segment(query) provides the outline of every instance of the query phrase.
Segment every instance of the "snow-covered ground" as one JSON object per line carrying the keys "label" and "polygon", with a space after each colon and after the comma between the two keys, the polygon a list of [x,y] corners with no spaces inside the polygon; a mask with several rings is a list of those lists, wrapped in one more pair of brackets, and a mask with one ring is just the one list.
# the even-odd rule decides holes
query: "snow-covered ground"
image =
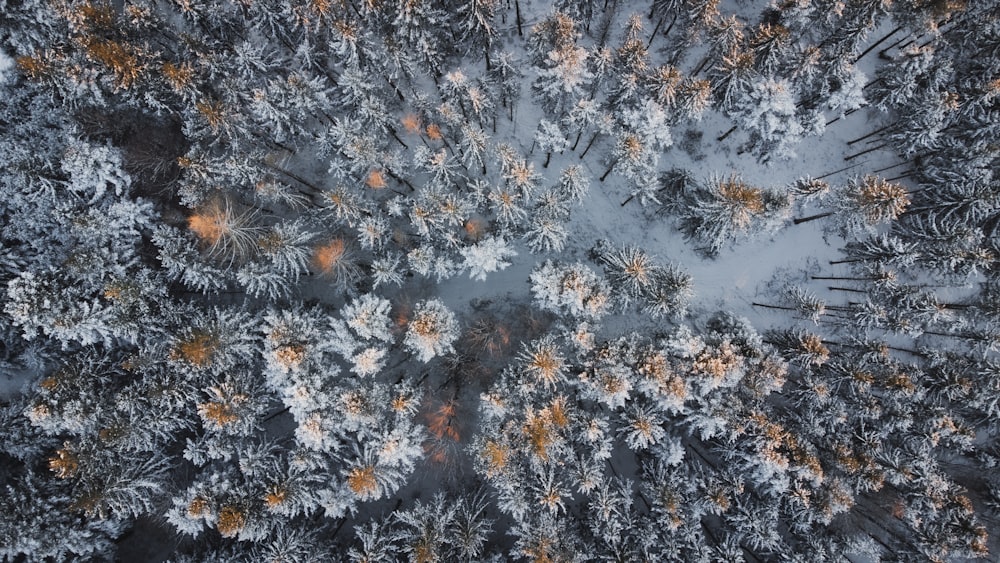
{"label": "snow-covered ground", "polygon": [[[339,524],[348,528],[431,498],[437,491],[453,492],[480,478],[473,469],[469,444],[481,430],[478,410],[482,394],[500,379],[503,365],[516,362],[522,345],[556,324],[555,315],[539,314],[538,319],[516,318],[532,308],[531,274],[545,261],[583,262],[598,273],[603,267],[592,259],[591,249],[601,240],[616,248],[631,244],[650,254],[655,262],[673,264],[692,276],[693,295],[685,318],[655,318],[632,309],[613,313],[602,320],[597,337],[603,339],[687,323],[701,329],[712,314],[723,310],[748,319],[759,334],[770,328],[814,324],[787,311],[760,307],[753,303],[778,303],[786,286],[799,286],[833,306],[849,304],[862,291],[830,289],[844,283],[815,280],[809,276],[851,276],[850,265],[833,265],[847,239],[836,227],[836,216],[795,224],[794,219],[836,210],[836,189],[861,174],[902,175],[908,168],[892,151],[875,148],[880,141],[859,139],[881,126],[886,114],[865,108],[843,115],[827,110],[822,116],[826,129],[789,146],[795,155],[762,163],[752,151],[742,151],[750,133],[745,125],[732,131],[734,114],[753,112],[755,107],[725,114],[711,109],[698,121],[682,121],[670,127],[671,147],[657,151],[655,173],[681,168],[699,182],[736,175],[750,186],[781,192],[803,177],[822,178],[835,187],[833,196],[795,203],[768,231],[752,233],[724,245],[715,257],[706,257],[699,240],[688,240],[678,228],[678,217],[660,208],[669,201],[645,202],[630,196],[631,186],[618,170],[607,173],[614,156],[613,135],[602,134],[591,148],[589,130],[576,148],[548,155],[535,134],[546,114],[529,87],[539,73],[526,62],[530,56],[509,9],[503,11],[500,46],[521,59],[525,73],[513,121],[507,119],[505,108],[497,108],[496,131],[489,131],[491,144],[510,143],[542,177],[538,192],[557,184],[561,172],[571,165],[582,165],[590,182],[589,194],[580,202],[571,202],[565,248],[552,252],[533,252],[523,239],[508,241],[516,254],[504,257],[510,265],[493,272],[498,263],[470,259],[479,266],[439,281],[419,273],[406,275],[399,287],[387,283],[372,292],[393,302],[393,330],[382,340],[398,344],[387,352],[389,367],[368,380],[394,385],[404,380],[422,387],[424,403],[417,419],[434,435],[442,419],[450,422],[411,477],[392,497],[364,504]],[[507,347],[501,357],[466,358],[458,335],[486,315],[498,317]],[[349,176],[333,178],[328,160],[309,145],[295,153],[269,162],[325,190]],[[353,297],[329,276],[305,274],[288,301],[320,302],[341,314]],[[409,160],[417,190],[408,193],[398,180],[389,183],[401,197],[422,195],[420,184],[432,174],[410,161],[425,145],[445,156],[456,156],[454,148],[439,146],[440,139],[396,126],[403,138],[392,150],[410,143],[400,154]],[[144,545],[160,525],[144,517],[134,535],[122,540],[123,555],[151,560],[167,558],[176,547],[165,534],[152,549]],[[422,308],[431,308],[443,319],[460,353],[449,354],[451,342],[423,342],[405,327]],[[616,13],[609,26],[607,46],[617,46],[632,9],[639,11],[647,34],[654,24],[644,16],[649,6],[611,1]],[[272,416],[265,425],[268,437],[291,439],[299,420],[279,409],[277,396],[270,396]],[[718,8],[754,27],[765,3],[726,0]],[[403,210],[392,219],[401,223],[398,251],[405,252],[433,238],[410,225]],[[37,374],[26,372],[0,374],[0,400],[11,400]],[[552,12],[552,4],[536,0],[521,1],[524,34]],[[632,479],[639,473],[638,457],[618,444],[622,457],[608,461],[613,471]],[[783,84],[767,82],[754,95],[776,94],[775,111],[792,111],[793,100],[781,95]],[[678,64],[682,76],[689,76],[705,54],[704,46],[695,46]],[[669,60],[663,36],[651,37],[651,62],[659,64]],[[435,99],[442,89],[429,78],[418,76],[409,92],[425,92]],[[876,50],[858,60],[857,69],[871,80],[879,63]],[[485,72],[481,60],[443,72],[460,71],[471,81]],[[369,198],[380,214],[391,196],[384,183]],[[486,162],[492,181],[500,183],[498,154],[489,154]],[[356,227],[330,220],[328,236],[340,236]],[[881,336],[904,352],[913,340],[891,334]],[[967,297],[966,285],[939,292],[945,298]],[[888,21],[870,34],[871,39],[882,37],[895,24]],[[394,119],[402,119],[417,103],[409,97]],[[208,301],[239,303],[243,295],[209,297]],[[649,138],[666,145],[667,131],[661,127]],[[8,58],[0,51],[0,83],[9,67]],[[656,122],[653,111],[627,120]],[[594,37],[584,36],[578,44],[588,49],[594,47]],[[508,549],[513,541],[506,537],[493,540]],[[511,522],[499,514],[498,532]],[[466,189],[466,183],[459,182],[441,189]],[[477,165],[461,172],[476,178]],[[681,431],[664,422],[660,431]],[[802,128],[795,126],[787,136],[796,138]],[[461,329],[450,325],[452,310]],[[608,420],[621,414],[608,407]],[[316,205],[326,195],[313,194]],[[279,213],[268,220],[289,219]]]}

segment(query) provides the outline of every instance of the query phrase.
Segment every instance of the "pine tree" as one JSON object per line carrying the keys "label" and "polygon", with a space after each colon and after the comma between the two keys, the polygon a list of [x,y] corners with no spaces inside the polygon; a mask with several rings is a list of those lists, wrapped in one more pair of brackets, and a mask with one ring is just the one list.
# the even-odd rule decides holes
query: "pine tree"
{"label": "pine tree", "polygon": [[557,153],[561,153],[569,146],[569,142],[556,124],[544,119],[540,121],[535,137],[535,140],[540,149],[546,153],[546,159],[543,164],[543,168],[547,168],[553,152]]}
{"label": "pine tree", "polygon": [[906,107],[917,98],[921,84],[934,91],[947,80],[947,68],[938,68],[934,56],[934,50],[929,47],[920,48],[912,46],[898,56],[888,65],[881,67],[877,75],[877,82],[872,85],[870,96],[873,105],[881,109],[898,108]]}
{"label": "pine tree", "polygon": [[589,55],[586,49],[575,45],[580,35],[576,28],[576,22],[566,14],[557,13],[534,26],[528,41],[529,49],[532,54],[533,62],[538,69],[538,76],[532,84],[532,90],[548,114],[559,118],[583,96],[587,85],[592,77],[586,62]]}
{"label": "pine tree", "polygon": [[0,548],[0,556],[12,560],[23,558],[27,561],[43,561],[47,559],[76,558],[112,558],[115,550],[114,542],[124,531],[124,521],[116,519],[82,519],[68,510],[69,500],[69,487],[29,471],[18,477],[7,480],[2,496],[3,502],[0,509],[0,537],[5,538]]}
{"label": "pine tree", "polygon": [[749,39],[749,48],[754,54],[756,61],[755,65],[760,73],[765,76],[772,75],[779,65],[789,57],[787,52],[790,34],[788,29],[779,24],[764,23],[758,26]]}
{"label": "pine tree", "polygon": [[826,312],[826,306],[824,301],[816,297],[811,293],[796,286],[788,286],[782,292],[783,305],[769,305],[758,303],[754,303],[755,306],[760,306],[770,308],[787,310],[796,312],[804,318],[810,320],[815,324],[819,324],[821,318]]}
{"label": "pine tree", "polygon": [[760,77],[755,68],[755,60],[753,54],[744,50],[739,46],[733,46],[731,50],[722,54],[717,64],[712,67],[710,74],[712,91],[721,109],[727,112],[737,107],[740,103],[753,89]]}
{"label": "pine tree", "polygon": [[553,50],[549,52],[545,65],[539,69],[537,78],[532,84],[532,91],[540,101],[543,108],[550,116],[560,117],[582,97],[588,84],[592,77],[586,65],[588,53],[584,48],[570,45],[558,50]]}
{"label": "pine tree", "polygon": [[679,88],[677,105],[682,118],[698,121],[711,104],[711,87],[710,82],[706,80],[689,78],[682,82]]}
{"label": "pine tree", "polygon": [[568,111],[561,122],[568,131],[577,133],[570,149],[575,151],[585,130],[596,122],[599,114],[598,109],[598,105],[592,100],[581,99]]}
{"label": "pine tree", "polygon": [[759,188],[749,186],[736,175],[729,178],[714,178],[705,185],[689,191],[681,213],[681,229],[686,235],[707,245],[703,250],[709,256],[715,256],[726,243],[738,237],[751,233],[756,229],[768,228],[786,212],[789,204],[787,199]]}
{"label": "pine tree", "polygon": [[520,225],[528,217],[528,213],[523,204],[524,199],[521,194],[507,186],[494,188],[487,194],[489,206],[502,233],[508,231]]}
{"label": "pine tree", "polygon": [[257,250],[257,241],[262,229],[257,225],[258,213],[252,209],[239,210],[234,204],[227,200],[209,202],[199,207],[188,217],[187,224],[189,230],[198,240],[207,255],[228,267],[242,262],[253,257]]}
{"label": "pine tree", "polygon": [[569,232],[565,224],[566,216],[548,214],[543,207],[534,213],[524,233],[524,239],[529,248],[533,253],[558,252],[563,249],[569,236]]}
{"label": "pine tree", "polygon": [[649,59],[643,32],[642,17],[638,14],[630,14],[624,25],[624,31],[621,45],[614,52],[614,61],[613,68],[624,76],[632,75],[638,78],[646,74],[649,70]]}
{"label": "pine tree", "polygon": [[[654,171],[658,160],[658,155],[654,147],[654,138],[645,138],[625,127],[618,134],[616,141],[609,158],[608,167],[600,178],[603,182],[612,171],[616,171],[627,179],[638,183],[655,175]],[[671,143],[668,132],[666,136],[668,144]]]}
{"label": "pine tree", "polygon": [[502,238],[490,237],[482,240],[471,246],[463,248],[460,252],[464,259],[464,266],[470,269],[470,278],[482,281],[486,279],[488,273],[502,270],[510,265],[509,259],[518,254]]}
{"label": "pine tree", "polygon": [[892,235],[884,234],[880,235],[872,235],[863,240],[849,242],[844,248],[845,260],[839,262],[853,263],[858,262],[870,262],[879,266],[906,267],[914,263],[918,258],[920,253],[915,243],[911,243]]}
{"label": "pine tree", "polygon": [[334,287],[345,290],[350,290],[355,283],[361,279],[362,272],[357,262],[357,256],[353,246],[350,241],[344,238],[333,238],[325,242],[315,245],[312,249],[310,264],[315,273],[329,280]]}
{"label": "pine tree", "polygon": [[674,265],[656,267],[652,272],[652,283],[643,293],[644,306],[643,310],[654,317],[664,316],[668,315],[677,318],[686,316],[687,306],[694,293],[694,284],[691,275]]}
{"label": "pine tree", "polygon": [[481,169],[484,176],[486,172],[486,162],[484,158],[487,152],[489,138],[482,130],[464,124],[461,130],[462,136],[459,145],[460,149],[463,153],[464,164],[467,171],[477,168]]}
{"label": "pine tree", "polygon": [[868,77],[854,65],[840,65],[834,68],[833,76],[826,80],[835,83],[829,87],[831,91],[826,102],[828,107],[842,117],[863,107],[868,105],[868,98],[865,93],[864,87],[868,81]]}
{"label": "pine tree", "polygon": [[583,170],[582,166],[578,165],[570,165],[560,173],[559,180],[556,190],[560,197],[566,200],[574,202],[582,202],[589,190],[589,181]]}
{"label": "pine tree", "polygon": [[[495,65],[487,74],[489,84],[496,89],[496,96],[502,105],[508,109],[509,117],[513,122],[515,106],[520,96],[521,86],[521,79],[524,75],[514,54],[507,52],[502,52],[498,56]],[[494,132],[496,129],[494,120]]]}
{"label": "pine tree", "polygon": [[868,231],[881,224],[888,223],[898,218],[910,204],[910,197],[908,192],[902,185],[894,184],[875,176],[852,177],[843,193],[843,197],[838,200],[842,211],[841,219],[846,229],[852,232]]}
{"label": "pine tree", "polygon": [[626,304],[630,301],[638,298],[651,288],[653,281],[653,274],[655,267],[650,256],[637,247],[626,246],[619,250],[609,250],[605,252],[598,252],[598,259],[604,264],[606,278],[615,290],[620,291],[621,297]]}
{"label": "pine tree", "polygon": [[[491,70],[490,53],[492,46],[498,35],[494,22],[499,4],[496,0],[469,0],[458,6],[459,19],[457,25],[462,42],[468,45],[467,52],[481,51],[486,59],[486,71]],[[478,52],[474,55],[478,58]]]}
{"label": "pine tree", "polygon": [[440,301],[436,299],[419,302],[414,308],[413,313],[407,324],[407,331],[403,343],[409,351],[415,354],[421,362],[427,362],[436,356],[447,354],[454,351],[452,344],[458,337],[459,326],[454,314]]}
{"label": "pine tree", "polygon": [[755,82],[746,97],[735,103],[730,112],[740,125],[749,131],[749,139],[744,149],[756,152],[762,162],[770,162],[772,158],[787,160],[796,156],[791,146],[798,143],[806,132],[796,111],[790,84],[784,81],[763,80]]}
{"label": "pine tree", "polygon": [[531,276],[532,292],[538,305],[542,308],[553,312],[583,319],[597,320],[604,315],[609,307],[610,295],[606,282],[585,265],[581,263],[562,265],[548,260],[533,270]]}
{"label": "pine tree", "polygon": [[432,75],[438,75],[440,70],[441,57],[446,54],[441,52],[443,40],[443,30],[447,28],[445,15],[439,7],[430,2],[422,1],[420,2],[397,2],[392,11],[394,17],[391,24],[395,37],[416,54]]}
{"label": "pine tree", "polygon": [[830,357],[830,351],[818,335],[795,329],[771,331],[766,336],[767,341],[778,348],[779,352],[789,361],[805,367],[820,366],[827,362]]}

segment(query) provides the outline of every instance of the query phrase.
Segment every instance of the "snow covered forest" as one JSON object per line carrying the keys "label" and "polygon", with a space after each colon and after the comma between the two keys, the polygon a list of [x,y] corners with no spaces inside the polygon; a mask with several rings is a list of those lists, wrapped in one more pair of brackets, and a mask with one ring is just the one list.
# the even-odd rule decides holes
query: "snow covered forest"
{"label": "snow covered forest", "polygon": [[0,0],[0,557],[1,561],[246,562],[408,561],[893,562],[996,560],[1000,551],[1000,94],[1000,0]]}

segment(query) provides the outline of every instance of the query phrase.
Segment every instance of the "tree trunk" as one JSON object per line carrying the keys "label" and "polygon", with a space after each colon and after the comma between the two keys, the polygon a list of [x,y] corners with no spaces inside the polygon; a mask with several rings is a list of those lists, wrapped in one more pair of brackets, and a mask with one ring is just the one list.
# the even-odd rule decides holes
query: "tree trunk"
{"label": "tree trunk", "polygon": [[847,142],[848,147],[856,143],[876,135],[885,131],[895,126],[897,124],[893,123],[882,127],[876,130],[855,139]]}
{"label": "tree trunk", "polygon": [[608,6],[608,0],[605,0],[604,14],[600,22],[601,27],[599,36],[596,41],[596,46],[599,48],[603,48],[606,43],[612,22],[617,12],[618,4],[618,0],[614,0],[609,11]]}
{"label": "tree trunk", "polygon": [[313,195],[321,194],[325,190],[306,180],[300,176],[290,171],[284,169],[280,167],[268,164],[268,167],[292,179],[313,191]]}
{"label": "tree trunk", "polygon": [[551,157],[552,153],[551,152],[547,152],[546,154],[546,158],[543,164],[543,168],[547,168],[550,162]]}
{"label": "tree trunk", "polygon": [[964,338],[964,336],[958,334],[938,332],[938,331],[925,330],[921,332],[923,334],[946,337],[955,337]]}
{"label": "tree trunk", "polygon": [[834,212],[825,212],[809,216],[798,218],[793,219],[793,224],[797,225],[830,216],[834,214]]}
{"label": "tree trunk", "polygon": [[647,50],[649,48],[652,42],[663,23],[663,19],[660,18],[653,30],[649,39],[646,46]]}
{"label": "tree trunk", "polygon": [[833,175],[838,173],[843,172],[862,165],[864,163],[860,163],[856,164],[850,165],[849,166],[841,168],[837,170],[827,173],[814,179],[822,179]]}
{"label": "tree trunk", "polygon": [[612,171],[616,165],[618,161],[618,159],[616,159],[612,161],[612,162],[604,173],[599,179],[602,182],[604,182],[606,178]]}
{"label": "tree trunk", "polygon": [[871,45],[855,58],[853,62],[856,63],[862,58],[881,44],[897,33],[902,29],[902,25],[894,29],[889,33]]}
{"label": "tree trunk", "polygon": [[581,138],[583,133],[583,132],[582,128],[578,133],[574,142],[571,148],[571,152],[576,150],[576,149]]}
{"label": "tree trunk", "polygon": [[756,306],[765,308],[781,310],[792,311],[796,311],[796,309],[791,307],[780,306],[764,304],[755,302],[752,302],[752,306]]}
{"label": "tree trunk", "polygon": [[888,51],[905,41],[913,34],[911,34],[900,38],[885,48],[879,51],[878,56],[880,59],[887,60],[892,60],[887,55]]}
{"label": "tree trunk", "polygon": [[734,125],[727,131],[723,134],[721,136],[717,137],[717,141],[721,142],[723,141],[732,133],[737,129],[737,125]]}
{"label": "tree trunk", "polygon": [[868,292],[864,290],[858,290],[860,289],[842,287],[832,286],[828,286],[828,289],[832,291],[838,291],[858,293],[867,294]]}
{"label": "tree trunk", "polygon": [[442,142],[446,148],[453,157],[455,156],[455,152],[451,145],[444,136],[442,133],[441,140]]}
{"label": "tree trunk", "polygon": [[392,87],[400,101],[405,101],[405,98],[402,92],[392,80],[387,79],[387,83]]}
{"label": "tree trunk", "polygon": [[412,192],[416,192],[415,188],[409,181],[404,178],[401,178],[386,167],[386,172],[391,177],[398,182],[405,184],[410,190]]}
{"label": "tree trunk", "polygon": [[883,79],[882,77],[878,77],[868,82],[863,88],[863,90],[867,90],[868,89],[872,86],[882,81]]}
{"label": "tree trunk", "polygon": [[393,127],[389,127],[391,134],[395,140],[405,148],[409,148],[407,144],[401,140],[396,131]]}
{"label": "tree trunk", "polygon": [[291,155],[295,155],[297,151],[293,148],[281,142],[268,138],[259,137],[264,141],[273,148],[283,150],[287,152]]}
{"label": "tree trunk", "polygon": [[289,411],[291,407],[285,407],[273,413],[268,415],[264,418],[263,422],[268,422],[276,417]]}
{"label": "tree trunk", "polygon": [[691,72],[691,76],[697,76],[711,60],[711,56],[705,56],[695,69]]}
{"label": "tree trunk", "polygon": [[910,45],[917,41],[918,37],[914,37],[910,36],[912,37],[907,41],[898,47],[898,50],[901,51],[905,49]]}
{"label": "tree trunk", "polygon": [[520,7],[519,0],[515,0],[515,6],[516,20],[518,32],[518,36],[523,38],[521,10]]}
{"label": "tree trunk", "polygon": [[676,23],[676,22],[678,18],[678,13],[675,13],[670,24],[664,32],[663,34],[664,36],[668,36]]}
{"label": "tree trunk", "polygon": [[595,133],[591,138],[584,150],[583,153],[582,152],[578,158],[583,159],[597,138],[597,137],[599,133]]}
{"label": "tree trunk", "polygon": [[882,168],[879,169],[872,172],[872,174],[877,174],[888,170],[899,166],[910,164],[910,161],[904,161],[899,163]]}
{"label": "tree trunk", "polygon": [[887,145],[887,143],[884,143],[877,146],[870,148],[858,153],[851,155],[845,157],[844,160],[847,161],[853,160],[854,158],[885,148]]}
{"label": "tree trunk", "polygon": [[857,281],[875,281],[875,278],[850,277],[834,276],[810,276],[810,279],[815,280],[834,280]]}

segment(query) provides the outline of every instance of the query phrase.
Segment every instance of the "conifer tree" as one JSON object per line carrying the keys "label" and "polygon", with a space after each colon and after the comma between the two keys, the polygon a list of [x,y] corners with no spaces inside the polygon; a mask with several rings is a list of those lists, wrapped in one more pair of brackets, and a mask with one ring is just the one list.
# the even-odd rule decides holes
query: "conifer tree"
{"label": "conifer tree", "polygon": [[910,203],[910,195],[903,186],[891,183],[875,176],[852,177],[843,193],[844,197],[840,199],[845,228],[854,232],[871,229],[878,225],[893,221],[904,212]]}
{"label": "conifer tree", "polygon": [[715,256],[727,242],[741,236],[752,233],[755,229],[768,228],[786,212],[789,201],[777,194],[748,185],[735,175],[729,178],[714,178],[706,185],[689,191],[681,215],[681,229],[686,235],[708,245],[702,250],[709,256]]}
{"label": "conifer tree", "polygon": [[120,537],[124,530],[123,521],[116,519],[82,519],[68,510],[69,500],[68,485],[26,471],[23,475],[7,481],[2,495],[3,501],[0,510],[0,537],[5,538],[0,550],[0,556],[12,560],[20,558],[31,561],[42,561],[48,558],[111,558],[115,550],[114,541]]}
{"label": "conifer tree", "polygon": [[[459,5],[458,10],[460,17],[457,25],[462,41],[468,44],[468,52],[481,51],[486,61],[486,71],[491,70],[490,52],[493,44],[498,35],[494,22],[499,4],[496,0],[470,0]],[[478,52],[474,55],[478,58]]]}
{"label": "conifer tree", "polygon": [[544,66],[539,69],[537,78],[532,84],[532,91],[539,100],[547,113],[555,117],[560,117],[582,97],[588,84],[591,79],[591,75],[586,65],[588,53],[584,48],[571,44],[549,52]]}
{"label": "conifer tree", "polygon": [[452,344],[458,337],[458,323],[453,313],[447,309],[442,302],[436,299],[432,299],[417,304],[407,325],[407,332],[403,344],[424,363],[436,356],[443,355],[454,351]]}
{"label": "conifer tree", "polygon": [[605,314],[609,306],[610,296],[606,282],[582,263],[561,265],[548,260],[534,270],[531,276],[532,292],[540,307],[558,313],[580,318],[596,320]]}
{"label": "conifer tree", "polygon": [[[654,0],[648,23],[613,1],[560,0],[521,38],[521,26],[539,12],[490,0],[147,2],[0,0],[0,400],[0,560],[125,559],[155,531],[175,561],[502,560],[704,561],[988,558],[999,488],[992,481],[1000,388],[997,270],[1000,217],[995,178],[998,86],[996,3],[916,0],[783,1],[762,9],[711,0]],[[476,284],[471,333],[460,341],[461,285],[513,266],[519,239],[530,252],[579,254],[582,235],[602,230],[610,217],[583,203],[592,173],[605,182],[602,195],[671,213],[698,251],[716,257],[734,240],[783,225],[794,196],[817,205],[834,227],[822,232],[845,256],[804,279],[844,281],[823,294],[815,285],[779,283],[773,299],[754,303],[775,325],[762,336],[736,314],[705,315],[690,305],[694,280],[680,265],[657,261],[652,247],[598,245],[587,258],[540,260],[527,277],[531,307],[488,299],[494,284]],[[715,106],[745,133],[741,148],[768,162],[787,157],[802,137],[860,120],[884,122],[848,142],[853,178],[829,187],[838,170],[773,189],[727,176],[696,183],[685,170],[658,171],[678,127]],[[403,487],[417,471],[441,472],[434,448],[467,407],[479,407],[472,434],[455,439],[445,473],[468,455],[475,474],[449,476],[448,491]],[[454,394],[439,422],[418,409],[425,389]],[[533,90],[531,122],[516,120],[523,87]],[[580,159],[550,172],[551,156],[568,148]],[[700,161],[694,126],[682,148]]]}
{"label": "conifer tree", "polygon": [[738,123],[748,130],[750,135],[745,148],[758,154],[761,162],[770,162],[772,158],[787,160],[796,156],[791,146],[798,143],[807,131],[800,121],[801,117],[797,114],[789,83],[782,81],[763,80],[755,82],[747,96],[736,104],[731,113]]}
{"label": "conifer tree", "polygon": [[[519,66],[519,62],[515,55],[509,52],[502,52],[498,55],[495,66],[487,73],[488,81],[496,91],[496,96],[502,105],[508,109],[509,120],[514,121],[515,107],[520,97],[521,86],[520,81],[524,74]],[[496,127],[494,122],[494,132]]]}
{"label": "conifer tree", "polygon": [[754,57],[752,53],[744,51],[739,45],[732,47],[730,51],[721,54],[719,61],[711,68],[711,85],[714,97],[723,111],[729,111],[737,107],[741,100],[751,92],[755,83],[761,78],[754,65]]}
{"label": "conifer tree", "polygon": [[561,153],[569,146],[569,142],[556,124],[543,119],[539,124],[538,130],[536,131],[535,140],[540,149],[546,153],[546,159],[542,167],[547,168],[553,152],[557,153]]}

